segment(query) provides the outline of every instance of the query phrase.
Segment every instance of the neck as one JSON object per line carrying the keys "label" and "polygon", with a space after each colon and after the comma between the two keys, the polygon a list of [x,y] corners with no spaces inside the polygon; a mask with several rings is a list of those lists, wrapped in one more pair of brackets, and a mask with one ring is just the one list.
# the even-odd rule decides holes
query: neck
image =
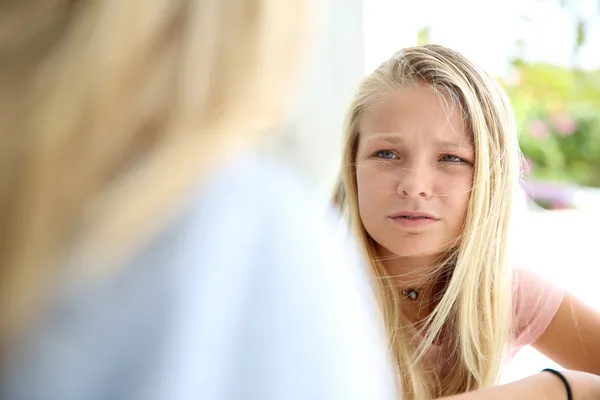
{"label": "neck", "polygon": [[421,321],[431,313],[435,307],[439,295],[443,290],[445,284],[443,277],[440,277],[440,263],[442,259],[439,255],[433,256],[405,257],[398,256],[384,249],[379,249],[379,254],[383,260],[383,264],[389,276],[393,277],[394,282],[400,291],[408,291],[402,295],[408,298],[408,292],[415,289],[419,292],[417,297],[403,302],[402,311],[405,317],[410,321],[414,323]]}
{"label": "neck", "polygon": [[432,282],[436,277],[439,266],[440,256],[427,256],[405,257],[395,255],[384,249],[380,249],[379,254],[383,260],[383,264],[387,272],[394,280],[400,289],[405,289],[409,288],[416,289],[422,289],[426,286],[430,286]]}

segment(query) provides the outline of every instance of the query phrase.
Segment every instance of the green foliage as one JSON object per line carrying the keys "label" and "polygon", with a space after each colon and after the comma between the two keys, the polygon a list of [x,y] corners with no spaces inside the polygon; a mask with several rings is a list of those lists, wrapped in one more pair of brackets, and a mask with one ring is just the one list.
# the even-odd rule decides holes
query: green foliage
{"label": "green foliage", "polygon": [[430,26],[424,26],[418,30],[417,37],[418,44],[421,45],[430,43],[431,30]]}
{"label": "green foliage", "polygon": [[531,166],[534,178],[538,179],[578,183],[582,185],[600,187],[600,70],[584,71],[569,69],[542,63],[528,63],[518,60],[513,63],[514,67],[512,78],[502,82],[510,97],[516,114],[519,129],[521,147]]}

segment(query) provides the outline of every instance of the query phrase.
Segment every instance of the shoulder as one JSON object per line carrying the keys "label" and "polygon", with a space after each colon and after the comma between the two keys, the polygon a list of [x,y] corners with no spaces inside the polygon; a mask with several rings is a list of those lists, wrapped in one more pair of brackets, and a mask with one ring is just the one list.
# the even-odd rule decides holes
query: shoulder
{"label": "shoulder", "polygon": [[227,169],[209,184],[202,197],[190,210],[181,228],[197,245],[188,249],[192,256],[205,259],[220,250],[225,253],[218,256],[220,260],[240,257],[245,260],[263,260],[253,265],[258,268],[268,262],[285,263],[285,267],[270,272],[275,274],[282,270],[290,272],[299,265],[308,264],[297,273],[311,273],[316,265],[326,265],[327,269],[319,272],[325,274],[331,271],[347,276],[359,275],[366,279],[368,272],[357,247],[346,224],[325,198],[319,198],[314,187],[293,169],[277,161],[251,158]]}
{"label": "shoulder", "polygon": [[315,188],[293,169],[275,160],[250,158],[232,165],[222,171],[203,189],[201,196],[174,225],[178,235],[184,236],[196,245],[183,250],[189,257],[208,262],[215,256],[223,263],[228,259],[239,261],[246,260],[285,261],[289,269],[300,263],[331,264],[330,269],[341,264],[360,265],[362,270],[362,259],[346,225],[326,199],[315,196]]}
{"label": "shoulder", "polygon": [[[248,159],[223,171],[206,187],[201,198],[181,220],[178,234],[186,237],[186,242],[194,244],[180,250],[178,256],[194,262],[177,263],[181,273],[188,276],[202,274],[198,280],[183,279],[183,283],[211,282],[211,287],[221,281],[231,285],[237,282],[245,287],[244,292],[259,286],[264,294],[281,295],[284,300],[295,294],[304,298],[308,292],[316,291],[323,296],[327,290],[360,290],[364,294],[361,298],[340,296],[348,301],[361,302],[373,298],[367,268],[346,224],[326,200],[315,196],[315,189],[292,169],[274,160]],[[208,268],[209,265],[221,265],[221,268]]]}
{"label": "shoulder", "polygon": [[[362,395],[380,397],[389,387],[388,362],[376,304],[366,267],[346,227],[326,202],[314,196],[314,188],[293,170],[275,161],[248,159],[225,170],[206,188],[200,201],[192,207],[184,221],[187,240],[194,244],[181,251],[189,262],[176,264],[181,278],[177,280],[181,307],[179,327],[173,335],[179,350],[174,352],[184,358],[191,352],[204,355],[197,360],[171,364],[177,371],[169,387],[173,388],[197,386],[200,378],[204,387],[218,392],[225,391],[237,398],[253,394],[250,398],[358,398]],[[355,353],[362,365],[346,362],[349,351]]]}
{"label": "shoulder", "polygon": [[513,344],[516,349],[533,344],[546,330],[559,309],[565,295],[565,291],[552,283],[538,274],[522,267],[517,267],[514,272],[513,299],[514,305]]}

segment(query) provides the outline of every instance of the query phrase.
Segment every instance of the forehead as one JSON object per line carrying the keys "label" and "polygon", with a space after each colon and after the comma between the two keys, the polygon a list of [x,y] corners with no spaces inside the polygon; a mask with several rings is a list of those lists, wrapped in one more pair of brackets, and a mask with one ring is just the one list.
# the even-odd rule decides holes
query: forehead
{"label": "forehead", "polygon": [[434,89],[424,85],[420,85],[413,87],[398,89],[385,93],[377,98],[364,114],[360,124],[360,131],[361,141],[377,137],[395,137],[409,139],[415,137],[436,141],[455,143],[461,145],[471,145],[472,141],[471,136],[467,130],[467,124],[464,120],[460,106]]}

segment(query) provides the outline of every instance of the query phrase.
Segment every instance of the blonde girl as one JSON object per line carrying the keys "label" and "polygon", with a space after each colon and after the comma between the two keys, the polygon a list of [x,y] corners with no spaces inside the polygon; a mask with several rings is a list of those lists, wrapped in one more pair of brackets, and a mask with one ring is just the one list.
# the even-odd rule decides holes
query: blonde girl
{"label": "blonde girl", "polygon": [[563,366],[596,374],[600,373],[600,347],[595,343],[600,331],[600,314],[578,300],[510,262],[509,236],[512,205],[519,183],[520,156],[514,119],[509,102],[502,88],[488,75],[456,51],[437,45],[426,45],[401,50],[363,80],[351,106],[346,127],[343,161],[335,201],[346,214],[377,279],[389,337],[407,398],[424,399],[462,393],[496,384],[506,361],[525,345],[532,345]]}

